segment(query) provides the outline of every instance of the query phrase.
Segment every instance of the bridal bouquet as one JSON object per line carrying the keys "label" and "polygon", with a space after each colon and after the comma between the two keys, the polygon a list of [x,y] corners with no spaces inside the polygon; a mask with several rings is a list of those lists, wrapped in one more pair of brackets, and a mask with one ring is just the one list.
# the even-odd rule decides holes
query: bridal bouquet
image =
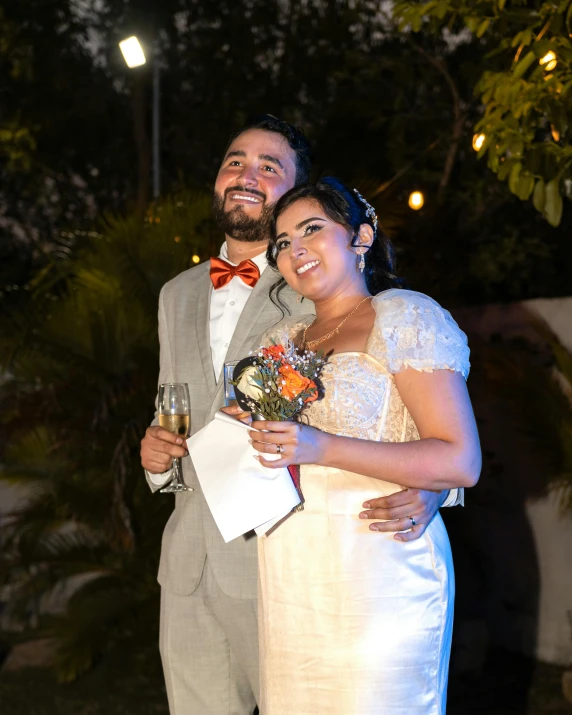
{"label": "bridal bouquet", "polygon": [[238,363],[234,369],[233,380],[237,402],[242,408],[265,420],[284,421],[294,419],[305,406],[318,398],[319,390],[317,382],[326,360],[320,354],[308,350],[298,351],[292,343],[285,344],[273,344],[269,347],[262,347],[256,352]]}

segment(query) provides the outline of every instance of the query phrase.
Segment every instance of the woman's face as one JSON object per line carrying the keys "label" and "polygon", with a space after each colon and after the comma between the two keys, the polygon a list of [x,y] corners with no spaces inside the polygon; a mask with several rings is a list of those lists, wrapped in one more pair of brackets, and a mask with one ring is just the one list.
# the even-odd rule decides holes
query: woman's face
{"label": "woman's face", "polygon": [[341,292],[359,282],[363,282],[363,276],[357,272],[357,249],[351,246],[352,235],[348,228],[328,218],[319,203],[311,199],[300,199],[283,212],[278,219],[277,224],[276,256],[278,269],[288,284],[297,292],[313,301],[323,300]]}

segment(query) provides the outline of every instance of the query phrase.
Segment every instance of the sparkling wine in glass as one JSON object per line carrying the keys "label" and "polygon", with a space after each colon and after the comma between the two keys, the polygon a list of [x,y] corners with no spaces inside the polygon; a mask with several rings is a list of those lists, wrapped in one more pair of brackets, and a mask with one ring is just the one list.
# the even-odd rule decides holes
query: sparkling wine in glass
{"label": "sparkling wine in glass", "polygon": [[[168,383],[159,385],[158,400],[158,413],[159,425],[170,432],[176,434],[184,439],[188,436],[190,424],[190,403],[188,385],[183,383]],[[184,483],[180,458],[174,458],[173,463],[173,479],[159,491],[166,493],[189,491],[194,491]]]}

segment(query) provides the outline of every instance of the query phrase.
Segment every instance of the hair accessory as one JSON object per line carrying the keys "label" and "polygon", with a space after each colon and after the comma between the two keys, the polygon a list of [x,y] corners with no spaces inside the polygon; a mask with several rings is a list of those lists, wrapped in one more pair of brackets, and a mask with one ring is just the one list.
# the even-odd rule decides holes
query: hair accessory
{"label": "hair accessory", "polygon": [[378,220],[377,215],[373,207],[361,194],[358,190],[354,188],[353,190],[356,195],[361,202],[365,205],[366,209],[366,214],[372,221],[375,235],[377,234],[378,224]]}

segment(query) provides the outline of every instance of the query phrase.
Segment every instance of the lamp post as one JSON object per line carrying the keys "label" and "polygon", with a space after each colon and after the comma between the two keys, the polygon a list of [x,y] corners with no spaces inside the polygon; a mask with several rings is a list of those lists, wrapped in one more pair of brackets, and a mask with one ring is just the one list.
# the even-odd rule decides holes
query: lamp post
{"label": "lamp post", "polygon": [[[152,112],[152,134],[153,196],[156,200],[160,195],[160,110],[160,69],[158,55],[158,48],[155,44],[153,55],[152,72],[152,87],[153,85],[152,98],[153,103]],[[131,69],[144,65],[147,61],[143,48],[135,35],[120,41],[119,46],[127,66]]]}

